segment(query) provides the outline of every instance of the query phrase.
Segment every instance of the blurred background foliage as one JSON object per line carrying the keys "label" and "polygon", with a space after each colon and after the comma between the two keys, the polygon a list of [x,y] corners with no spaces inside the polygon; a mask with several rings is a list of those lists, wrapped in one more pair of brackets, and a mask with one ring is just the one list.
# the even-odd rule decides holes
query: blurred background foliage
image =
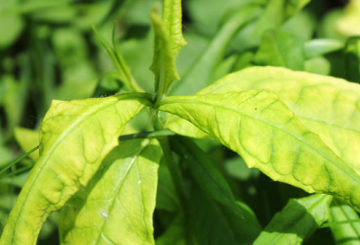
{"label": "blurred background foliage", "polygon": [[[0,169],[22,154],[38,145],[38,130],[42,119],[53,99],[69,100],[110,95],[126,89],[123,84],[114,64],[98,38],[111,42],[113,37],[117,46],[136,80],[145,91],[153,92],[153,75],[149,69],[152,59],[153,34],[150,25],[149,14],[153,7],[161,4],[161,0],[0,0]],[[184,0],[184,34],[188,44],[180,53],[177,63],[182,79],[171,88],[171,94],[192,94],[225,74],[255,65],[283,66],[295,70],[301,70],[344,78],[359,83],[360,77],[360,1],[322,0],[310,1],[274,0]],[[266,225],[276,212],[283,208],[289,198],[305,196],[303,192],[287,185],[274,182],[256,170],[247,168],[241,158],[212,141],[197,140],[197,145],[208,154],[226,178],[236,196],[252,207],[262,226]],[[4,224],[18,192],[37,158],[39,152],[35,151],[6,171],[0,171],[0,231]],[[160,168],[158,200],[155,216],[155,235],[159,237],[169,224],[169,218],[176,208],[176,198],[166,169]],[[48,220],[41,233],[39,244],[57,244],[56,213]],[[249,5],[258,5],[262,11],[260,16],[241,26],[234,17],[247,14],[243,10]],[[307,244],[334,244],[329,228],[319,229],[309,240]],[[148,129],[149,119],[141,115],[134,122],[133,127],[139,130]],[[93,25],[99,31],[99,38],[94,34]],[[174,229],[172,237],[182,233]],[[182,222],[180,217],[171,222]],[[186,174],[186,163],[183,170]],[[356,219],[358,214],[352,213]]]}

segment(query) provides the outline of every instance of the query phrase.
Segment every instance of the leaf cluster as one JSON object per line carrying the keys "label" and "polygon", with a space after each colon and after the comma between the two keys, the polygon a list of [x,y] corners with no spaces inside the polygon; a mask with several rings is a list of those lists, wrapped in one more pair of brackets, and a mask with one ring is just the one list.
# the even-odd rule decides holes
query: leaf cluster
{"label": "leaf cluster", "polygon": [[46,1],[40,0],[0,1],[0,51],[0,216],[1,244],[194,244],[328,244],[359,243],[360,179],[360,106],[360,41],[358,28],[360,11],[359,0],[353,0],[345,7],[324,11],[332,6],[326,1],[292,0],[252,0],[238,1],[196,0],[192,1],[168,0]]}

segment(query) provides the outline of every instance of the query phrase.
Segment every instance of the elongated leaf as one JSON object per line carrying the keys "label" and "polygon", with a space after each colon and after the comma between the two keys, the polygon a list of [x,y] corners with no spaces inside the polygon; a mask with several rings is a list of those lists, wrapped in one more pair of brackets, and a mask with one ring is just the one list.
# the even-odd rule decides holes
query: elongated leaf
{"label": "elongated leaf", "polygon": [[360,198],[358,194],[360,190],[360,176],[325,145],[318,135],[308,130],[285,105],[274,95],[265,91],[251,91],[220,94],[210,94],[193,96],[169,97],[163,100],[160,110],[175,114],[189,121],[208,134],[216,138],[223,144],[241,155],[249,167],[256,167],[273,179],[293,185],[309,192],[316,192],[332,194],[344,200],[360,209]]}
{"label": "elongated leaf", "polygon": [[176,57],[181,48],[186,44],[182,34],[182,15],[181,0],[164,0],[163,13],[162,19],[156,12],[152,12],[150,16],[154,30],[155,36],[155,41],[153,62],[150,69],[154,72],[155,78],[155,90],[160,92],[162,94],[166,92],[173,81],[180,79],[176,67]]}
{"label": "elongated leaf", "polygon": [[128,66],[125,61],[121,52],[115,40],[115,36],[113,36],[113,41],[112,46],[99,34],[95,28],[94,29],[95,33],[101,44],[106,50],[108,54],[111,58],[115,66],[116,66],[119,77],[124,83],[127,87],[133,91],[138,91],[142,92],[143,90],[137,83],[134,78]]}
{"label": "elongated leaf", "polygon": [[156,203],[156,208],[161,210],[172,211],[176,211],[180,209],[180,204],[175,188],[171,175],[167,166],[165,162],[162,162],[159,167],[158,172],[158,188],[156,198],[157,198]]}
{"label": "elongated leaf", "polygon": [[310,237],[315,230],[323,223],[329,219],[329,207],[332,199],[331,196],[321,194],[317,194],[309,197],[298,199],[293,199],[289,201],[285,208],[275,215],[265,229],[254,242],[254,245],[269,245],[273,244],[280,245],[301,245],[306,239]]}
{"label": "elongated leaf", "polygon": [[256,39],[260,37],[265,31],[273,29],[279,26],[286,20],[301,10],[304,6],[310,2],[310,0],[268,0],[265,10],[258,22],[255,30],[253,34],[253,38]]}
{"label": "elongated leaf", "polygon": [[181,0],[164,0],[163,10],[163,14],[162,18],[163,20],[169,35],[169,42],[173,55],[176,56],[181,49],[186,43],[182,34],[182,13]]}
{"label": "elongated leaf", "polygon": [[340,157],[354,168],[360,174],[360,156],[359,152],[360,132],[360,107],[357,105],[360,98],[360,86],[341,79],[302,72],[295,72],[283,68],[267,67],[253,67],[227,76],[200,92],[201,94],[214,93],[222,93],[232,91],[240,91],[252,89],[263,89],[268,90],[274,93],[290,108],[306,127],[320,136],[323,141],[329,147]]}
{"label": "elongated leaf", "polygon": [[[246,227],[246,220],[237,214],[238,209],[244,209],[242,205],[237,203],[234,205],[232,210],[224,207],[208,196],[196,185],[191,185],[190,197],[191,201],[189,204],[189,211],[191,218],[189,222],[191,226],[191,230],[195,235],[197,242],[196,244],[203,245],[211,244],[218,245],[227,244],[227,245],[250,244],[253,242],[260,230],[256,229],[251,231],[252,224],[248,227]],[[238,222],[239,220],[243,221]]]}
{"label": "elongated leaf", "polygon": [[155,206],[155,201],[157,182],[157,170],[161,155],[161,149],[155,140],[132,140],[122,142],[105,158],[101,168],[90,182],[86,188],[78,193],[66,204],[61,216],[61,238],[62,244],[101,244],[105,243],[120,244],[154,244],[153,233],[152,217]]}
{"label": "elongated leaf", "polygon": [[269,0],[264,11],[264,12],[258,22],[254,32],[253,35],[253,39],[255,40],[261,37],[264,32],[271,29],[275,28],[281,24],[284,20],[285,6],[285,0]]}
{"label": "elongated leaf", "polygon": [[220,172],[214,167],[212,162],[202,150],[194,143],[190,140],[183,138],[176,138],[173,142],[174,148],[178,151],[180,156],[183,156],[188,163],[187,164],[190,172],[194,179],[198,184],[201,189],[210,197],[225,205],[230,202],[234,202],[235,198],[229,185],[226,180]]}
{"label": "elongated leaf", "polygon": [[41,128],[40,157],[27,180],[15,204],[1,238],[0,244],[19,244],[23,245],[36,243],[36,239],[42,224],[50,213],[61,208],[68,199],[80,188],[86,185],[89,180],[97,170],[102,160],[106,155],[117,143],[117,139],[121,131],[130,118],[137,114],[147,100],[142,94],[125,94],[111,97],[66,102],[54,101],[49,111],[45,117]]}
{"label": "elongated leaf", "polygon": [[293,34],[288,32],[281,29],[274,31],[269,31],[264,34],[258,50],[254,57],[254,61],[259,65],[264,65],[281,66],[289,68],[296,70],[303,70],[304,66],[304,59],[303,50],[304,42],[299,38]]}
{"label": "elongated leaf", "polygon": [[260,6],[265,4],[266,1],[262,0],[244,0],[240,1],[236,0],[218,1],[219,0],[198,0],[196,1],[188,1],[185,3],[187,8],[186,8],[190,16],[191,20],[193,20],[193,24],[197,31],[205,36],[214,36],[218,30],[224,17],[227,17],[227,14],[231,11],[238,11],[245,6],[250,4],[254,5],[256,4]]}
{"label": "elongated leaf", "polygon": [[330,209],[330,218],[329,222],[330,224],[330,228],[334,237],[336,244],[347,245],[356,245],[360,244],[360,220],[358,215],[352,208],[347,205],[334,200],[334,201]]}
{"label": "elongated leaf", "polygon": [[193,142],[184,138],[176,138],[173,143],[175,147],[173,147],[179,151],[179,155],[183,156],[185,161],[194,180],[207,198],[211,199],[217,202],[213,204],[221,210],[225,218],[234,231],[235,236],[237,236],[237,242],[250,242],[255,239],[255,238],[261,230],[261,228],[252,210],[247,205],[236,200],[229,185],[224,177],[213,165],[213,164],[206,154]]}
{"label": "elongated leaf", "polygon": [[[153,36],[150,31],[144,38],[140,39],[133,39],[123,40],[119,43],[119,47],[124,57],[124,59],[128,65],[135,79],[141,87],[145,89],[145,91],[154,92],[154,85],[150,81],[154,80],[153,73],[148,69],[151,64],[152,60]],[[143,52],[139,52],[140,49]]]}

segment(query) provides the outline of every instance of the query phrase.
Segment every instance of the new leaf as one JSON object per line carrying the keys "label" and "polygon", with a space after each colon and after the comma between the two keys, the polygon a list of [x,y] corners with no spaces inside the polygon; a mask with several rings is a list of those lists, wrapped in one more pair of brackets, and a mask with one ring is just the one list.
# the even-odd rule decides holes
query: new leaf
{"label": "new leaf", "polygon": [[169,87],[173,81],[179,79],[179,76],[176,67],[176,57],[181,48],[186,44],[182,34],[182,24],[181,19],[182,15],[181,8],[181,0],[164,0],[163,15],[162,19],[154,10],[150,15],[155,35],[155,41],[153,62],[150,69],[154,72],[155,78],[155,89],[159,94],[161,96],[166,93]]}

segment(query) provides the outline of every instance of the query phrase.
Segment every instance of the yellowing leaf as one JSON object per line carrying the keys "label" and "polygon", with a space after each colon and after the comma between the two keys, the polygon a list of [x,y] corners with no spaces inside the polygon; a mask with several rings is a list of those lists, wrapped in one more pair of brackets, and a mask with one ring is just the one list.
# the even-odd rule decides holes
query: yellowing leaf
{"label": "yellowing leaf", "polygon": [[197,138],[207,138],[208,136],[207,134],[189,122],[180,118],[179,117],[174,115],[169,114],[165,116],[167,120],[165,122],[164,127],[169,129],[176,133],[181,135],[186,136]]}
{"label": "yellowing leaf", "polygon": [[231,91],[242,91],[252,89],[261,89],[268,90],[276,94],[302,122],[307,128],[319,135],[324,143],[329,147],[343,160],[348,163],[360,174],[360,85],[348,82],[342,79],[302,72],[297,72],[282,68],[270,67],[253,67],[229,75],[211,85],[200,92],[200,94],[217,93],[225,93]]}
{"label": "yellowing leaf", "polygon": [[127,122],[142,109],[147,100],[142,94],[124,94],[110,97],[67,102],[61,101],[54,101],[45,117],[41,128],[40,157],[27,180],[16,202],[5,227],[0,241],[0,245],[17,245],[36,244],[37,236],[43,223],[50,213],[61,208],[68,199],[80,188],[86,185],[97,170],[102,160],[117,143],[117,139]]}
{"label": "yellowing leaf", "polygon": [[161,157],[161,149],[156,140],[132,140],[122,142],[105,158],[100,169],[86,188],[77,193],[65,206],[61,216],[60,232],[61,236],[62,244],[128,244],[154,244],[152,218],[155,207],[158,163]]}
{"label": "yellowing leaf", "polygon": [[[16,127],[14,131],[15,136],[16,140],[24,151],[27,152],[39,145],[39,132],[35,130],[28,129],[26,128]],[[37,150],[35,151],[29,155],[31,159],[35,160],[36,161],[38,159],[39,155],[39,151]]]}
{"label": "yellowing leaf", "polygon": [[278,97],[266,91],[253,90],[244,92],[232,92],[221,94],[209,94],[193,96],[172,97],[165,98],[160,106],[160,110],[174,114],[187,120],[206,133],[217,139],[223,144],[241,155],[249,167],[256,167],[273,179],[293,185],[306,191],[332,194],[345,201],[355,206],[360,210],[360,176],[325,145],[319,136],[307,129]]}

